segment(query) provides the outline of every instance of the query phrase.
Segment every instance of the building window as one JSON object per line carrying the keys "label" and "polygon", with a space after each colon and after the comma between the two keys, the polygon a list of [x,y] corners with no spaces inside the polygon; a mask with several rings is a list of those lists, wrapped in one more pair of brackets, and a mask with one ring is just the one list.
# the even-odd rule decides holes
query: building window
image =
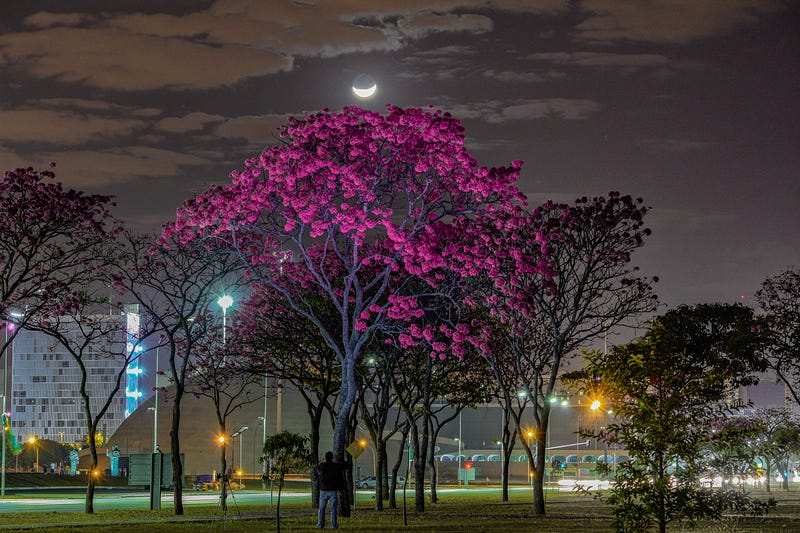
{"label": "building window", "polygon": [[47,380],[46,376],[33,376],[32,378],[32,382],[36,383],[37,382],[46,382]]}

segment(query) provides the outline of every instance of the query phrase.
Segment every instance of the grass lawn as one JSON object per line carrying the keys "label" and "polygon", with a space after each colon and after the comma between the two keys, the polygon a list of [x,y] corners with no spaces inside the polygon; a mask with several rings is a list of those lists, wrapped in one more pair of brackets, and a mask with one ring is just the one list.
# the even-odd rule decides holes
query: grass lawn
{"label": "grass lawn", "polygon": [[[512,493],[510,503],[500,503],[497,494],[446,495],[438,505],[428,503],[425,514],[414,514],[413,509],[413,495],[409,493],[408,527],[403,527],[402,510],[373,511],[362,502],[353,517],[341,519],[339,528],[344,531],[398,531],[433,532],[447,531],[550,532],[559,533],[610,532],[610,513],[603,503],[588,497],[565,493],[548,495],[547,516],[538,517],[531,514],[530,493]],[[262,506],[239,505],[238,511],[232,509],[224,516],[213,506],[187,507],[184,517],[173,517],[171,510],[155,511],[103,511],[91,516],[80,513],[4,513],[0,522],[0,531],[21,531],[42,526],[48,531],[107,532],[133,531],[182,532],[213,532],[275,531],[275,517]],[[731,516],[722,521],[700,523],[696,532],[784,532],[800,530],[800,492],[772,492],[779,505],[768,517],[752,518]],[[282,531],[311,531],[315,523],[315,513],[305,502],[282,505]],[[674,524],[671,531],[686,531],[678,524]],[[755,491],[754,496],[767,497],[766,493]]]}

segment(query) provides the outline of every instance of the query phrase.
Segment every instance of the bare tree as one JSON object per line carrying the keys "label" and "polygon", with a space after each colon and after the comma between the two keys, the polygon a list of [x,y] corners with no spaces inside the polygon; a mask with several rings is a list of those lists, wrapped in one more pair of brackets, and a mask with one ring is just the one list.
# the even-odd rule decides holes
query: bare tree
{"label": "bare tree", "polygon": [[228,256],[210,252],[202,246],[182,244],[174,241],[167,244],[157,244],[156,236],[125,233],[123,239],[126,252],[115,276],[115,282],[124,293],[138,303],[160,335],[158,347],[167,351],[168,377],[172,387],[172,417],[170,433],[174,514],[183,515],[183,467],[180,457],[180,433],[182,401],[186,392],[189,363],[197,343],[210,334],[209,322],[203,318],[211,312],[217,296],[236,283],[241,267]]}
{"label": "bare tree", "polygon": [[[130,339],[126,339],[126,323],[120,308],[113,308],[114,313],[101,313],[100,304],[106,299],[93,292],[79,295],[73,302],[71,311],[59,316],[32,317],[28,324],[29,329],[42,332],[53,339],[54,343],[65,349],[79,369],[79,394],[83,402],[83,410],[91,458],[90,470],[84,511],[89,514],[94,513],[93,501],[98,473],[97,433],[99,425],[114,401],[118,401],[118,394],[123,386],[128,366],[139,357],[142,338],[133,339],[132,346],[127,346]],[[88,383],[89,375],[102,372],[102,385]],[[97,361],[111,359],[116,363],[112,366]]]}
{"label": "bare tree", "polygon": [[[239,353],[246,357],[252,373],[284,380],[294,385],[305,402],[310,424],[310,448],[312,456],[319,459],[320,428],[326,412],[330,417],[332,422],[335,417],[335,406],[341,383],[341,368],[336,354],[328,345],[316,326],[284,302],[280,293],[262,285],[255,285],[249,299],[244,303],[233,328],[232,338]],[[312,490],[312,504],[316,508],[319,498],[316,470],[311,468]],[[329,313],[326,321],[336,320],[336,313]],[[321,307],[324,301],[310,301]],[[318,313],[322,318],[325,314],[321,308]]]}
{"label": "bare tree", "polygon": [[767,278],[756,295],[757,306],[765,313],[766,331],[769,337],[769,354],[766,361],[780,380],[784,382],[793,401],[800,406],[800,269],[791,268],[774,277]]}
{"label": "bare tree", "polygon": [[226,345],[222,338],[218,321],[214,330],[217,334],[198,339],[190,361],[188,371],[187,391],[198,397],[210,398],[214,405],[220,445],[220,470],[222,477],[220,503],[223,511],[227,511],[227,489],[231,475],[227,463],[226,452],[229,438],[227,420],[235,411],[243,406],[263,398],[261,387],[253,387],[261,381],[262,375],[251,373],[251,368],[248,361],[237,354],[233,344]]}
{"label": "bare tree", "polygon": [[581,198],[572,206],[547,202],[530,214],[525,231],[531,234],[550,236],[544,246],[521,251],[532,256],[541,253],[550,266],[551,276],[521,275],[513,268],[504,274],[515,284],[512,290],[488,296],[487,303],[500,306],[498,336],[506,344],[502,349],[507,355],[502,364],[493,366],[501,392],[499,396],[507,412],[511,414],[518,434],[523,434],[521,413],[527,406],[532,414],[534,439],[520,439],[534,473],[534,513],[545,514],[543,480],[546,436],[551,405],[549,400],[554,393],[562,363],[579,349],[631,318],[654,309],[656,301],[651,280],[637,276],[637,268],[630,265],[631,254],[643,245],[645,236],[650,233],[642,224],[647,209],[640,201],[611,192],[607,197]]}

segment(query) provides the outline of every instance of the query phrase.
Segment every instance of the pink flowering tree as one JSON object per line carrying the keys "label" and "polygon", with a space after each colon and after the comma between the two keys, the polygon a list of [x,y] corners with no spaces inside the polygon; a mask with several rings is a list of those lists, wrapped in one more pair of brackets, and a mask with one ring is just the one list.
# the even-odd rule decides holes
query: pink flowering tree
{"label": "pink flowering tree", "polygon": [[[78,191],[64,189],[52,170],[37,171],[32,168],[19,168],[5,172],[0,184],[0,314],[5,320],[10,314],[17,325],[24,327],[31,316],[43,314],[58,315],[75,301],[76,291],[86,287],[90,280],[96,277],[99,267],[107,261],[108,251],[119,228],[107,209],[112,205],[111,196],[87,195]],[[8,339],[0,338],[2,349],[12,340],[18,328],[10,329]]]}
{"label": "pink flowering tree", "polygon": [[[514,186],[522,162],[499,168],[484,168],[465,150],[462,124],[444,112],[390,107],[385,115],[350,106],[339,112],[326,111],[290,121],[281,134],[282,143],[245,162],[245,169],[232,172],[232,184],[213,188],[183,205],[176,221],[165,228],[165,236],[185,242],[201,240],[210,248],[235,251],[244,262],[253,278],[281,293],[287,303],[315,325],[341,364],[342,380],[334,437],[334,455],[342,461],[347,435],[347,424],[357,393],[355,370],[365,346],[384,318],[409,322],[419,318],[421,310],[414,292],[405,292],[407,277],[391,275],[398,272],[426,280],[429,290],[436,287],[438,270],[454,264],[464,276],[481,272],[495,261],[483,246],[481,255],[463,251],[465,242],[478,240],[470,222],[520,210],[522,196]],[[294,287],[313,285],[335,310],[339,321],[331,325],[319,317],[303,291],[294,291]],[[404,337],[404,342],[415,345],[424,333]],[[476,341],[467,334],[457,333],[464,344]],[[435,354],[445,354],[445,346],[431,346]],[[447,260],[458,255],[458,262]]]}

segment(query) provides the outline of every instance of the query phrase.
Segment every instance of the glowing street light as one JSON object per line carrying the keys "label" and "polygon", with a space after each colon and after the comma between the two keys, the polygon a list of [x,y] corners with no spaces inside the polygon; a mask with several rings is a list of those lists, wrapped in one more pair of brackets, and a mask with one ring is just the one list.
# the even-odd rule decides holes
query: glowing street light
{"label": "glowing street light", "polygon": [[227,309],[232,306],[233,302],[233,298],[229,295],[223,295],[218,298],[216,303],[220,306],[223,312],[223,346],[226,342],[226,319]]}
{"label": "glowing street light", "polygon": [[374,448],[370,446],[367,440],[362,438],[358,441],[358,445],[364,450],[369,447],[372,453],[373,461],[373,475],[377,476],[376,463],[377,465],[376,454]]}
{"label": "glowing street light", "polygon": [[34,469],[38,474],[39,468],[39,449],[37,445],[37,436],[31,435],[28,440],[28,442],[35,450],[35,464]]}
{"label": "glowing street light", "polygon": [[[243,468],[243,456],[242,454],[243,450],[242,443],[242,439],[241,435],[250,428],[247,426],[242,426],[234,432],[231,436],[231,438],[239,438],[239,445],[240,443],[239,450],[240,454],[239,459],[239,470],[241,471]],[[231,466],[235,469],[235,464]],[[235,449],[233,451],[235,454]]]}
{"label": "glowing street light", "polygon": [[593,400],[590,406],[590,410],[594,411],[598,411],[601,407],[601,403],[600,400],[596,399],[594,400]]}

